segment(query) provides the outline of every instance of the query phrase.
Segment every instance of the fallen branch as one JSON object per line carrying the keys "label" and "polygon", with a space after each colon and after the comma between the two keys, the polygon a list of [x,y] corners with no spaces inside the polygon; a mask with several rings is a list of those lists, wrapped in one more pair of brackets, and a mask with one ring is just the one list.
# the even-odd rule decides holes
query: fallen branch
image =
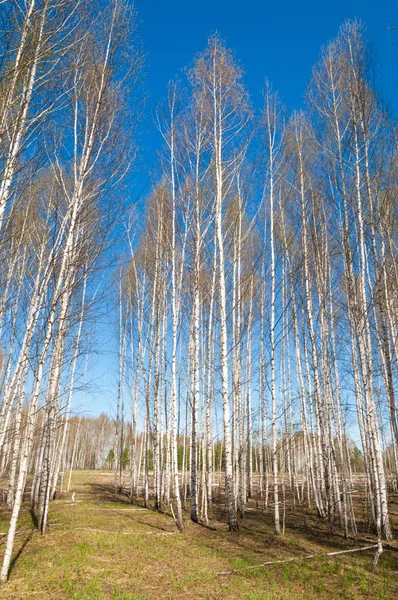
{"label": "fallen branch", "polygon": [[[216,573],[216,575],[227,575],[232,574],[243,571],[248,570],[256,569],[261,567],[279,564],[284,564],[291,563],[304,560],[307,560],[322,556],[334,556],[343,554],[350,553],[365,551],[370,549],[377,548],[378,550],[373,561],[373,563],[380,550],[379,546],[381,543],[369,546],[333,552],[325,553],[321,553],[309,555],[282,560],[273,561],[269,561],[262,563],[258,565],[245,567],[239,569],[235,569],[230,571],[225,571]],[[381,549],[379,556],[383,550]]]}
{"label": "fallen branch", "polygon": [[[20,535],[24,533],[31,533],[36,531],[38,531],[34,528],[30,529],[24,529],[16,531],[15,535]],[[6,536],[9,534],[6,532],[2,532],[1,531],[0,536]]]}
{"label": "fallen branch", "polygon": [[129,532],[121,531],[123,532],[105,530],[90,528],[78,527],[73,530],[80,530],[93,532],[109,534],[114,535],[133,535],[137,536],[142,535],[147,535],[162,536],[175,535],[177,532],[166,532],[156,533],[151,531],[149,532]]}
{"label": "fallen branch", "polygon": [[112,512],[112,511],[116,512],[125,511],[129,511],[133,512],[142,511],[148,512],[149,509],[145,508],[106,508],[98,506],[99,507],[91,507],[84,509],[87,510],[91,510],[96,511],[101,510],[103,513],[103,511],[107,511]]}

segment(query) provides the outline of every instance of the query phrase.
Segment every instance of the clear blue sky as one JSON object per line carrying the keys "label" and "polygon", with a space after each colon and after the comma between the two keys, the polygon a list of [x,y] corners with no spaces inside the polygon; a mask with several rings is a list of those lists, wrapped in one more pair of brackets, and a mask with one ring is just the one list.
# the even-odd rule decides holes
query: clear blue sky
{"label": "clear blue sky", "polygon": [[[264,79],[268,78],[280,93],[288,109],[300,108],[305,90],[311,75],[311,69],[318,59],[321,47],[337,35],[340,25],[348,18],[358,18],[367,25],[369,38],[377,52],[381,72],[380,77],[382,86],[395,112],[398,113],[398,34],[390,29],[398,26],[398,5],[396,0],[331,0],[327,2],[315,0],[136,0],[136,6],[141,23],[138,32],[146,52],[145,83],[148,99],[140,144],[142,148],[137,188],[132,190],[132,198],[142,196],[142,173],[148,173],[155,161],[160,142],[152,117],[156,105],[166,92],[168,81],[180,73],[206,45],[207,37],[217,29],[235,53],[244,70],[246,85],[255,106],[259,107]],[[112,318],[109,314],[100,325],[94,345],[99,354],[91,363],[89,379],[95,382],[85,401],[85,412],[94,415],[104,410],[110,413],[116,397],[117,361],[115,342],[117,325],[111,325]],[[80,394],[76,394],[75,407],[79,405]]]}
{"label": "clear blue sky", "polygon": [[167,82],[192,61],[196,53],[204,49],[208,36],[217,29],[235,53],[246,74],[246,84],[256,103],[260,102],[260,93],[266,76],[279,91],[289,108],[298,108],[310,76],[312,67],[319,57],[320,48],[336,35],[342,22],[348,18],[358,18],[367,25],[369,38],[376,45],[382,70],[382,77],[390,95],[395,94],[398,71],[398,35],[389,28],[398,26],[398,3],[394,0],[295,0],[136,0],[135,4],[142,23],[139,31],[147,57],[146,86],[150,94],[149,104],[156,103],[165,92]]}

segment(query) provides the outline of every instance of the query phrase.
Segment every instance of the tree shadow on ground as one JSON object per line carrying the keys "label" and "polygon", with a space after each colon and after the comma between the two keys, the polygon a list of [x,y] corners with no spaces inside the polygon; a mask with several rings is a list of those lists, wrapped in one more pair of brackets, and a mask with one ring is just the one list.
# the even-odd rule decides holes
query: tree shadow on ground
{"label": "tree shadow on ground", "polygon": [[90,483],[90,492],[96,501],[111,503],[131,505],[131,501],[128,497],[123,494],[114,492],[113,486],[108,485],[104,484],[100,484]]}
{"label": "tree shadow on ground", "polygon": [[[274,534],[274,519],[272,505],[266,510],[255,505],[254,500],[249,502],[247,511],[243,518],[239,518],[240,531],[232,534],[225,529],[217,526],[226,526],[226,514],[222,494],[217,502],[216,498],[212,505],[210,523],[206,524],[200,520],[198,524],[203,533],[207,530],[213,534],[207,539],[200,539],[198,543],[203,544],[213,551],[218,549],[221,538],[226,542],[232,554],[236,557],[243,554],[254,559],[264,559],[265,552],[270,551],[270,558],[281,558],[298,557],[315,552],[320,554],[332,551],[346,550],[355,547],[375,543],[375,537],[364,530],[364,525],[359,517],[358,522],[360,529],[357,538],[346,539],[343,532],[339,528],[337,521],[335,531],[330,535],[328,521],[320,518],[314,510],[307,509],[302,506],[296,508],[297,512],[291,509],[286,511],[286,534],[278,536]],[[143,501],[140,497],[133,500],[122,494],[115,494],[112,484],[91,483],[90,488],[95,500],[124,505],[144,507]],[[166,532],[166,527],[143,520],[137,520],[135,515],[129,515],[123,514],[124,517],[151,528]],[[147,506],[148,514],[165,516],[172,519],[169,513]],[[185,518],[189,521],[189,503],[185,512]],[[299,534],[296,541],[295,534]],[[306,542],[313,547],[308,547]]]}
{"label": "tree shadow on ground", "polygon": [[[286,515],[286,530],[285,535],[275,535],[273,514],[271,510],[266,512],[254,510],[246,513],[243,519],[239,519],[240,531],[235,533],[219,529],[212,535],[192,537],[192,545],[200,547],[206,547],[213,552],[219,553],[226,557],[235,559],[244,558],[250,561],[276,560],[294,558],[298,559],[309,554],[325,554],[331,551],[349,550],[359,546],[368,546],[376,543],[375,537],[358,535],[356,542],[352,539],[346,540],[343,533],[337,527],[333,535],[329,534],[328,523],[318,517],[313,513],[302,515],[291,513]],[[391,556],[385,556],[386,564],[391,564]]]}
{"label": "tree shadow on ground", "polygon": [[18,551],[16,555],[11,560],[9,569],[8,574],[8,578],[10,577],[17,563],[24,551],[26,547],[31,540],[33,536],[35,530],[33,529],[32,529],[29,534],[24,541],[21,547]]}
{"label": "tree shadow on ground", "polygon": [[160,531],[169,533],[170,531],[170,530],[160,526],[154,524],[139,520],[135,519],[135,522],[146,526]]}
{"label": "tree shadow on ground", "polygon": [[38,519],[33,509],[31,508],[29,511],[30,517],[31,515],[32,523],[35,529],[38,529]]}

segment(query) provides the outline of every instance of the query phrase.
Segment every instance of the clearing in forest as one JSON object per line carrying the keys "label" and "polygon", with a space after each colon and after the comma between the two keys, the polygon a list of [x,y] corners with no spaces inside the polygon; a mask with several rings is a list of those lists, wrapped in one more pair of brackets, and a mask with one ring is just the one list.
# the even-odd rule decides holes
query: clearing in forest
{"label": "clearing in forest", "polygon": [[[209,526],[192,524],[185,515],[185,533],[179,533],[171,516],[131,503],[125,496],[113,494],[113,473],[77,472],[73,476],[71,490],[75,491],[75,504],[71,500],[71,493],[62,495],[51,504],[48,534],[41,536],[36,530],[26,502],[20,518],[10,578],[1,591],[2,600],[54,599],[95,600],[148,600],[190,598],[207,599],[265,600],[392,599],[398,598],[398,546],[393,542],[384,552],[375,570],[371,566],[374,549],[362,552],[304,559],[307,555],[353,549],[353,542],[345,540],[339,532],[330,537],[322,523],[312,514],[300,507],[300,514],[287,513],[285,536],[274,536],[273,513],[256,509],[255,502],[251,503],[237,533],[229,533],[227,524],[220,520],[211,521]],[[3,545],[10,515],[2,508],[0,514],[0,544]],[[361,533],[356,547],[374,545],[374,537]],[[255,567],[265,562],[293,559],[298,559],[293,562]],[[391,505],[391,514],[397,525],[398,503]]]}

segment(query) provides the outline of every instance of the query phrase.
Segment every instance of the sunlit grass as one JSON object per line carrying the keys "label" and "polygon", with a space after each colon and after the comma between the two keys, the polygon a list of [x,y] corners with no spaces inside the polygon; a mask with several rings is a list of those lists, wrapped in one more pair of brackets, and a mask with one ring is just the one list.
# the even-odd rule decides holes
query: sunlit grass
{"label": "sunlit grass", "polygon": [[[245,517],[238,534],[229,534],[226,523],[212,520],[211,529],[191,524],[187,514],[185,534],[177,533],[172,516],[131,504],[127,498],[120,496],[113,503],[112,478],[93,472],[77,472],[73,478],[73,488],[76,493],[76,505],[71,504],[70,495],[63,495],[51,504],[48,534],[44,538],[36,531],[26,503],[20,518],[15,553],[17,557],[8,582],[0,591],[0,599],[29,600],[33,599],[124,600],[150,600],[187,598],[253,600],[347,600],[391,600],[398,597],[398,552],[385,551],[376,570],[371,567],[372,552],[326,557],[268,566],[258,566],[264,562],[321,553],[353,546],[338,534],[330,538],[320,522],[312,529],[305,527],[298,514],[287,516],[286,536],[274,537],[272,514],[252,511]],[[0,531],[6,532],[9,514],[0,510]],[[371,538],[364,536],[357,545],[367,545]],[[227,570],[229,575],[218,575]]]}

